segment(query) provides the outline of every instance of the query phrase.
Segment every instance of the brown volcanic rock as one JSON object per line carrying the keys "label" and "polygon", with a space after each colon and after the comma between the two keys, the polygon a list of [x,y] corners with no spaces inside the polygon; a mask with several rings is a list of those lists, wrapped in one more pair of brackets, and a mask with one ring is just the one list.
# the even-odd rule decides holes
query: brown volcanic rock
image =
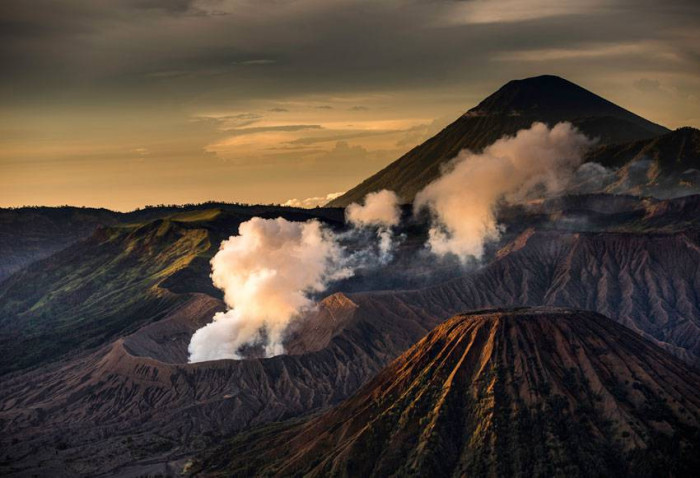
{"label": "brown volcanic rock", "polygon": [[194,332],[201,327],[210,322],[215,313],[223,311],[226,307],[222,301],[200,293],[189,294],[190,299],[169,316],[157,322],[144,326],[135,333],[127,336],[123,340],[124,347],[132,355],[142,357],[149,357],[165,363],[186,363],[188,359],[187,348]]}
{"label": "brown volcanic rock", "polygon": [[398,345],[389,345],[381,336],[357,335],[352,330],[340,336],[326,326],[318,329],[318,321],[332,315],[350,324],[357,306],[343,295],[335,294],[319,305],[318,316],[307,319],[311,334],[318,330],[317,340],[298,341],[294,346],[298,355],[285,355],[267,359],[223,360],[193,364],[173,363],[182,358],[188,331],[209,319],[220,303],[201,294],[194,294],[181,310],[162,320],[93,353],[4,379],[0,395],[0,426],[6,437],[2,441],[4,462],[0,462],[0,474],[16,476],[54,476],[138,475],[155,470],[161,473],[206,444],[211,436],[234,432],[250,426],[288,418],[338,402],[354,391],[386,363],[388,350],[405,350],[413,337],[400,336]]}
{"label": "brown volcanic rock", "polygon": [[[700,336],[698,289],[700,282],[700,240],[697,233],[576,233],[527,231],[494,262],[463,277],[427,289],[334,295],[304,325],[311,335],[299,331],[300,342],[292,340],[295,355],[237,361],[226,360],[196,364],[172,363],[175,357],[183,358],[186,341],[183,330],[210,319],[217,302],[197,295],[186,309],[203,313],[182,322],[175,314],[100,351],[4,379],[0,394],[0,426],[6,438],[1,443],[9,465],[0,465],[0,472],[21,475],[47,470],[54,476],[82,474],[92,476],[98,472],[121,473],[132,468],[137,476],[148,464],[178,461],[211,442],[211,434],[234,433],[249,427],[296,416],[333,404],[349,396],[369,378],[447,318],[461,311],[487,307],[540,306],[563,306],[605,312],[616,321],[625,324],[690,363],[697,364]],[[661,211],[652,211],[655,220],[662,219]],[[318,323],[324,316],[338,321]]]}
{"label": "brown volcanic rock", "polygon": [[242,476],[628,476],[693,476],[700,464],[700,376],[676,358],[627,329],[598,314],[563,309],[525,308],[512,310],[492,310],[458,316],[442,324],[395,361],[355,395],[327,413],[307,421],[256,430],[218,448],[198,466],[203,475]]}
{"label": "brown volcanic rock", "polygon": [[[112,344],[3,378],[0,390],[0,474],[21,476],[138,475],[157,472],[169,474],[194,452],[216,441],[217,434],[238,432],[248,427],[297,416],[341,401],[438,324],[462,310],[529,305],[554,305],[597,310],[638,331],[690,363],[696,363],[700,342],[699,302],[700,238],[694,213],[700,197],[641,204],[638,209],[627,197],[617,204],[598,197],[594,206],[613,214],[632,214],[626,232],[565,232],[558,230],[529,230],[502,251],[498,259],[457,279],[427,289],[348,294],[329,297],[305,323],[288,344],[294,356],[185,365],[187,333],[208,320],[222,303],[203,294],[180,294],[181,306],[168,312],[163,320],[148,325]],[[587,209],[586,202],[579,198],[566,208]],[[543,205],[545,215],[560,210],[560,206]]]}
{"label": "brown volcanic rock", "polygon": [[462,310],[489,307],[540,306],[567,307],[595,311],[629,327],[692,364],[700,365],[700,285],[700,235],[696,232],[642,234],[626,232],[571,233],[558,231],[526,232],[503,250],[501,257],[490,264],[468,275],[426,289],[378,294],[352,295],[352,299],[360,305],[362,314],[381,322],[398,321],[413,314],[421,318],[412,323],[435,324]]}

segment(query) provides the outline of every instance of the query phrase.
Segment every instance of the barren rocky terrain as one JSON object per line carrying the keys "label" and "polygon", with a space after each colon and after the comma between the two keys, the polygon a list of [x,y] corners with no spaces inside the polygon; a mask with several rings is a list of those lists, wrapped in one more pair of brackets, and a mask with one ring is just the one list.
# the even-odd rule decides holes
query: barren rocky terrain
{"label": "barren rocky terrain", "polygon": [[[513,227],[512,238],[504,242],[488,264],[463,272],[463,276],[422,289],[336,293],[323,300],[317,312],[306,317],[288,339],[288,355],[266,359],[224,360],[194,364],[186,364],[188,336],[224,306],[218,298],[201,292],[171,292],[178,306],[165,308],[163,319],[136,323],[137,330],[91,350],[5,377],[0,395],[4,458],[3,472],[27,477],[41,470],[59,476],[106,474],[128,476],[177,470],[195,454],[215,444],[219,437],[255,426],[298,416],[340,402],[441,322],[457,313],[488,307],[537,306],[569,307],[600,312],[638,332],[691,365],[698,365],[698,287],[700,264],[696,218],[686,215],[696,207],[697,197],[659,203],[620,198],[618,206],[599,213],[603,198],[594,196],[536,204]],[[176,272],[190,278],[208,270],[188,266]],[[170,276],[166,280],[180,288],[184,285]],[[580,231],[571,230],[578,223]]]}
{"label": "barren rocky terrain", "polygon": [[196,476],[523,476],[692,476],[700,463],[700,397],[700,376],[679,360],[629,330],[596,313],[555,308],[491,309],[454,317],[441,324],[345,402],[318,417],[255,429],[213,450],[193,468]]}

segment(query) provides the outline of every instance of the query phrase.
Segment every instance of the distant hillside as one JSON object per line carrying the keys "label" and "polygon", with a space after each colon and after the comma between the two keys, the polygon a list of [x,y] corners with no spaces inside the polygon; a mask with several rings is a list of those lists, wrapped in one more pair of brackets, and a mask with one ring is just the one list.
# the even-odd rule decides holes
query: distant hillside
{"label": "distant hillside", "polygon": [[[130,213],[117,213],[105,210],[89,210],[83,213],[81,208],[31,208],[11,211],[14,216],[13,224],[33,222],[24,229],[5,225],[7,236],[16,238],[5,246],[11,253],[21,247],[26,236],[51,245],[51,237],[58,235],[56,247],[63,246],[59,252],[31,263],[0,282],[0,345],[5,352],[0,360],[0,374],[53,361],[67,353],[75,354],[100,345],[166,316],[189,299],[187,293],[204,292],[219,298],[219,293],[211,284],[209,262],[222,240],[237,232],[240,223],[254,217],[285,217],[291,220],[320,219],[335,226],[342,221],[342,211],[322,209],[307,210],[266,206],[208,205],[181,207],[150,208]],[[100,226],[100,221],[120,224]],[[48,246],[41,251],[48,253]]]}
{"label": "distant hillside", "polygon": [[[151,206],[129,212],[119,212],[101,208],[75,207],[71,206],[49,207],[0,208],[0,282],[27,265],[48,256],[92,235],[98,226],[110,226],[120,224],[138,224],[154,220],[186,215],[191,218],[195,218],[197,212],[217,210],[247,216],[276,214],[311,216],[335,215],[324,209],[302,210],[293,208],[261,205],[243,205],[228,203],[207,202],[199,204]],[[334,214],[342,219],[342,213]]]}
{"label": "distant hillside", "polygon": [[369,192],[384,189],[394,190],[406,202],[411,202],[418,191],[439,176],[441,166],[454,157],[463,149],[478,151],[505,135],[511,135],[537,121],[553,124],[562,121],[570,121],[586,134],[600,139],[601,144],[613,144],[651,138],[670,131],[630,112],[562,78],[547,75],[509,82],[436,135],[413,149],[391,164],[327,205],[342,207],[360,200]]}
{"label": "distant hillside", "polygon": [[617,169],[617,173],[610,184],[606,187],[606,192],[619,193],[632,193],[665,198],[700,192],[700,130],[688,126],[654,138],[616,145],[604,145],[592,151],[585,160],[599,163],[607,167]]}
{"label": "distant hillside", "polygon": [[700,465],[700,375],[674,357],[624,327],[596,313],[560,309],[522,308],[511,310],[493,310],[458,316],[438,326],[353,396],[327,413],[305,422],[274,426],[248,432],[217,448],[198,466],[202,476],[352,476],[375,477],[398,476],[586,477],[595,476],[638,477],[693,477]]}
{"label": "distant hillside", "polygon": [[116,224],[118,213],[103,209],[64,207],[60,208],[40,207],[26,207],[28,208],[0,209],[0,282],[14,272],[34,261],[46,257],[91,234],[97,226]]}

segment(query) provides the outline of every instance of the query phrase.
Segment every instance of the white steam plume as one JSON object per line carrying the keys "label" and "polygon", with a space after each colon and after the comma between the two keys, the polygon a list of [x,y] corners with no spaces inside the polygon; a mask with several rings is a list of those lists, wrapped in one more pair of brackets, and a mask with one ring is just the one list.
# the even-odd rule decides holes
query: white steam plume
{"label": "white steam plume", "polygon": [[429,233],[428,247],[437,255],[456,254],[463,262],[470,256],[481,259],[486,241],[497,239],[501,233],[494,210],[499,200],[514,202],[525,199],[534,194],[557,192],[563,189],[581,161],[585,150],[594,143],[568,123],[560,123],[551,128],[542,123],[534,123],[530,128],[521,130],[515,136],[501,138],[479,154],[464,150],[454,159],[443,174],[417,194],[414,205],[416,212],[426,209],[431,213],[433,221]]}
{"label": "white steam plume", "polygon": [[307,294],[323,291],[330,281],[352,276],[352,270],[347,266],[342,248],[338,245],[335,235],[314,219],[303,223],[288,221],[282,218],[264,219],[256,217],[239,225],[239,235],[222,242],[220,249],[212,260],[212,277],[214,285],[224,291],[228,311],[216,314],[213,321],[195,332],[189,345],[190,363],[225,358],[240,359],[241,346],[262,345],[266,356],[278,355],[284,352],[282,343],[287,326],[303,311],[314,306]]}
{"label": "white steam plume", "polygon": [[364,199],[364,205],[353,203],[346,208],[345,213],[347,220],[354,225],[359,227],[372,226],[390,228],[399,224],[401,211],[399,207],[398,196],[392,191],[384,190],[367,194]]}
{"label": "white steam plume", "polygon": [[399,204],[398,196],[392,191],[388,190],[383,190],[370,193],[365,196],[363,205],[353,203],[348,206],[345,211],[346,220],[351,223],[354,227],[361,228],[376,228],[379,242],[380,261],[385,262],[390,259],[394,244],[392,228],[399,224],[401,216],[401,210]]}

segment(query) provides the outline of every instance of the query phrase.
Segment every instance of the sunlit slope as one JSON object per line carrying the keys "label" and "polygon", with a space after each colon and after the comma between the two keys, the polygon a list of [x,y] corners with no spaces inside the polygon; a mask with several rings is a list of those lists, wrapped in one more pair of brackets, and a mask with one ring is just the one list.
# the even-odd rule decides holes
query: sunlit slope
{"label": "sunlit slope", "polygon": [[[16,273],[0,284],[0,344],[6,351],[0,363],[0,374],[51,361],[69,352],[74,354],[103,344],[134,331],[173,312],[191,293],[200,292],[217,298],[221,296],[211,283],[209,262],[222,240],[236,233],[240,224],[255,215],[266,217],[284,216],[292,220],[320,219],[330,224],[337,224],[337,211],[320,210],[309,211],[261,206],[250,207],[222,205],[216,208],[195,207],[172,211],[168,209],[141,212],[121,217],[133,220],[125,224],[100,228],[89,238],[73,245]],[[167,218],[137,222],[138,216],[164,213]]]}
{"label": "sunlit slope", "polygon": [[178,223],[160,220],[141,226],[103,228],[87,240],[79,243],[12,276],[0,289],[0,323],[3,349],[2,372],[8,371],[49,361],[67,352],[75,352],[99,345],[112,338],[134,330],[145,323],[157,320],[178,303],[178,297],[158,285],[211,248],[208,232],[204,229],[183,227]]}
{"label": "sunlit slope", "polygon": [[305,211],[293,208],[285,208],[270,206],[253,206],[240,204],[207,202],[200,204],[192,204],[180,206],[151,206],[125,213],[103,209],[70,206],[48,207],[0,208],[0,282],[24,267],[68,247],[76,242],[90,237],[98,227],[130,224],[135,225],[142,224],[159,219],[170,219],[182,222],[204,222],[213,221],[218,216],[232,216],[249,217],[256,215],[280,214],[290,216],[342,218],[342,214],[325,209]]}
{"label": "sunlit slope", "polygon": [[700,467],[700,376],[682,362],[627,329],[598,314],[562,309],[493,310],[458,316],[437,327],[347,401],[319,417],[303,422],[265,428],[244,434],[211,452],[198,466],[202,476],[436,476],[560,477],[617,476],[691,476]]}

